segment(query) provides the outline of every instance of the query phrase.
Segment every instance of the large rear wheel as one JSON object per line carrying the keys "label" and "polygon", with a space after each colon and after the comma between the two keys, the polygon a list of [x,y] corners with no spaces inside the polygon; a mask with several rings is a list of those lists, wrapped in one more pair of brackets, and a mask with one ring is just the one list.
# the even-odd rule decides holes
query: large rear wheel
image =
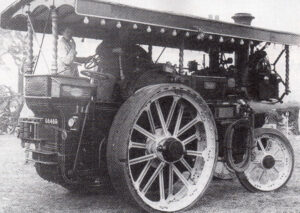
{"label": "large rear wheel", "polygon": [[203,195],[211,180],[215,167],[217,156],[216,130],[212,114],[203,99],[194,91],[186,86],[175,84],[161,84],[141,89],[128,99],[121,107],[115,118],[109,134],[107,153],[107,162],[110,176],[115,189],[125,197],[134,202],[147,211],[152,212],[173,212],[185,209],[192,206]]}
{"label": "large rear wheel", "polygon": [[252,147],[250,164],[247,170],[243,172],[237,174],[238,177],[242,185],[248,190],[252,192],[256,192],[261,191],[265,192],[277,190],[286,184],[291,176],[293,171],[294,163],[294,156],[293,149],[290,143],[286,137],[279,131],[275,129],[267,128],[262,128],[254,130],[254,147]]}

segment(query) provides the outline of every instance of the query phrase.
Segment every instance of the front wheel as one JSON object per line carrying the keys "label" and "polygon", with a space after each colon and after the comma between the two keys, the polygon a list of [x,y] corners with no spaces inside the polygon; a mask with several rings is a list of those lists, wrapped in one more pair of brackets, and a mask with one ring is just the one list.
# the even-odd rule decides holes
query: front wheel
{"label": "front wheel", "polygon": [[294,156],[293,149],[290,143],[286,137],[279,131],[275,129],[264,128],[260,128],[254,130],[254,146],[252,147],[250,163],[248,169],[243,172],[237,174],[239,180],[244,187],[248,190],[252,192],[260,192],[258,191],[266,192],[273,191],[278,189],[285,185],[288,181],[292,174],[294,165]]}
{"label": "front wheel", "polygon": [[215,167],[217,156],[216,130],[212,114],[203,99],[194,91],[186,86],[175,84],[160,84],[141,89],[128,99],[121,107],[115,118],[109,134],[107,153],[107,162],[110,176],[116,191],[149,212],[174,212],[186,209],[198,201],[207,188],[211,180]]}

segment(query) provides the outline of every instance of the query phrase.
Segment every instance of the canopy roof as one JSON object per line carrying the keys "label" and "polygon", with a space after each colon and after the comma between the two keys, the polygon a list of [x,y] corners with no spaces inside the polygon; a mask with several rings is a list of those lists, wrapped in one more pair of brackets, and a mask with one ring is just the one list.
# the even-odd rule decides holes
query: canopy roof
{"label": "canopy roof", "polygon": [[183,41],[187,49],[197,49],[209,43],[222,43],[222,45],[238,45],[242,44],[246,41],[250,41],[256,44],[262,42],[269,42],[287,45],[300,45],[300,36],[296,34],[264,29],[250,26],[185,15],[150,10],[123,5],[101,0],[18,0],[1,13],[1,27],[7,29],[27,31],[27,12],[29,9],[35,32],[41,32],[51,33],[51,17],[48,21],[47,27],[45,27],[51,7],[54,4],[58,12],[58,20],[59,28],[66,26],[73,26],[75,29],[75,36],[79,37],[101,39],[111,38],[113,36],[118,36],[125,39],[129,39],[141,44],[150,44],[164,46],[176,47]]}

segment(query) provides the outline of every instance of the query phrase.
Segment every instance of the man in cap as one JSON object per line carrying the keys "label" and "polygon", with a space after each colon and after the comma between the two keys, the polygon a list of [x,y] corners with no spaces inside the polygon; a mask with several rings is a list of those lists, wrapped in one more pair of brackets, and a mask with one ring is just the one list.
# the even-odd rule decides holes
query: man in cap
{"label": "man in cap", "polygon": [[77,77],[79,76],[78,69],[77,67],[78,63],[84,63],[90,60],[92,56],[86,57],[77,57],[76,46],[75,42],[73,38],[73,29],[70,27],[66,27],[63,31],[62,36],[58,43],[58,74],[59,74],[72,77]]}

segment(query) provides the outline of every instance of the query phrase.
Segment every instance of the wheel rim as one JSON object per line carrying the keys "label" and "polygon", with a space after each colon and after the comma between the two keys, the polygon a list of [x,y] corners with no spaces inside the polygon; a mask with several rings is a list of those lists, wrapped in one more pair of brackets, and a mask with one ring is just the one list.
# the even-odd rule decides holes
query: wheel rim
{"label": "wheel rim", "polygon": [[256,188],[262,191],[272,191],[282,186],[288,179],[292,170],[293,164],[292,154],[290,152],[283,141],[280,138],[270,134],[263,134],[255,139],[255,146],[252,151],[251,156],[251,161],[249,167],[245,172],[245,174],[250,184]]}
{"label": "wheel rim", "polygon": [[214,125],[205,112],[190,96],[181,94],[180,96],[172,92],[167,92],[151,100],[140,112],[135,121],[131,134],[128,149],[128,165],[131,181],[137,193],[144,203],[157,210],[162,211],[178,211],[192,204],[205,190],[211,178],[213,172],[216,154],[215,137]]}

